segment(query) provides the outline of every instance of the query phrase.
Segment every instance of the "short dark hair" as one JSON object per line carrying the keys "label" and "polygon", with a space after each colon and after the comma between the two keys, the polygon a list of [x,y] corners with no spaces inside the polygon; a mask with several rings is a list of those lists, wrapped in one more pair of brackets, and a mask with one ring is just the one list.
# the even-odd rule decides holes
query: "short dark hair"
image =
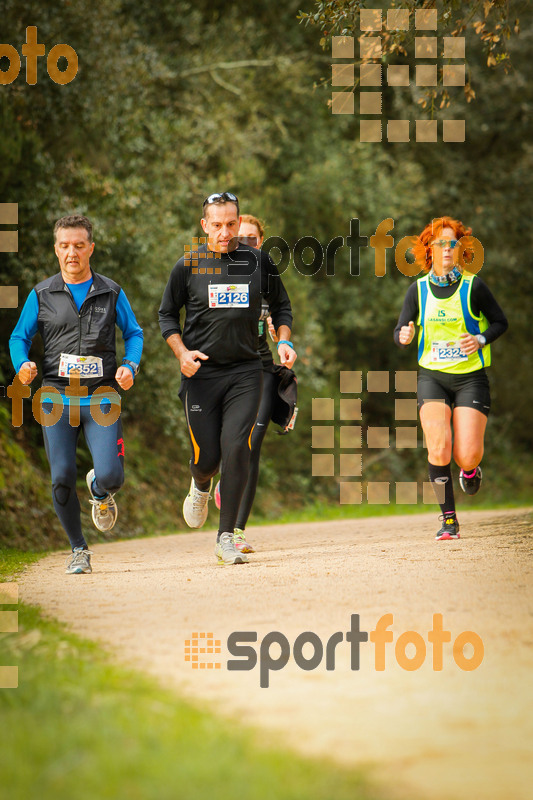
{"label": "short dark hair", "polygon": [[89,219],[83,215],[70,215],[61,218],[56,221],[54,228],[54,241],[56,238],[56,234],[59,229],[76,228],[83,228],[86,230],[89,242],[93,242],[93,226]]}

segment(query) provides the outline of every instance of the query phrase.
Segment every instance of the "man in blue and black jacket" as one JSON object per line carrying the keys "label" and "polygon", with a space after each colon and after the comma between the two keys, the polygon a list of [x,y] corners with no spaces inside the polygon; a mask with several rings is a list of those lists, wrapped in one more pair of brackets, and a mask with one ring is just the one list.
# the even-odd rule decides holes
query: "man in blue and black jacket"
{"label": "man in blue and black jacket", "polygon": [[[61,271],[38,284],[30,293],[10,339],[10,352],[13,365],[22,384],[30,384],[37,375],[37,364],[29,358],[32,339],[38,331],[43,341],[42,375],[44,390],[41,394],[37,416],[42,425],[45,447],[51,470],[53,504],[59,519],[69,538],[73,554],[67,567],[67,573],[76,574],[91,572],[90,552],[82,532],[80,505],[76,491],[76,448],[79,432],[83,431],[95,465],[86,476],[94,524],[100,531],[108,531],[114,526],[118,513],[114,495],[124,482],[124,449],[118,389],[127,390],[132,386],[139,367],[143,344],[143,334],[124,292],[116,282],[91,270],[90,261],[94,248],[91,222],[81,214],[60,218],[54,226],[55,250]],[[115,325],[121,329],[125,345],[125,358],[117,370],[115,340]]]}

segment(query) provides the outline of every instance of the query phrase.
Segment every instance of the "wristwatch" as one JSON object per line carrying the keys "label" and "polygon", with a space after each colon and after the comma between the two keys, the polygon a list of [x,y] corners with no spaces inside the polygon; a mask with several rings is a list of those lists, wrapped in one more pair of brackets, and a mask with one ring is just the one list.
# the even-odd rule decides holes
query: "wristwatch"
{"label": "wristwatch", "polygon": [[139,371],[139,365],[136,363],[124,358],[122,362],[122,364],[127,366],[131,368],[133,371],[134,378],[138,373]]}
{"label": "wristwatch", "polygon": [[481,334],[477,334],[475,337],[477,340],[480,346],[480,348],[483,348],[486,344],[486,338]]}

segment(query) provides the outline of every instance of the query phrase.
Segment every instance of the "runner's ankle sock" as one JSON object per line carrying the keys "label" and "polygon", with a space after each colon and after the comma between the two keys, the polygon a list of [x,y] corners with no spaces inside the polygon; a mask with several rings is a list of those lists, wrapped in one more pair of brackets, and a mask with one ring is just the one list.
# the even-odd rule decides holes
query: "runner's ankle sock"
{"label": "runner's ankle sock", "polygon": [[463,476],[468,479],[472,478],[476,475],[477,467],[475,468],[469,472],[463,470]]}
{"label": "runner's ankle sock", "polygon": [[97,485],[96,478],[94,478],[92,484],[92,492],[95,498],[100,500],[103,499],[107,496],[107,493],[102,494],[97,488]]}
{"label": "runner's ankle sock", "polygon": [[444,485],[444,495],[443,502],[439,503],[442,513],[447,517],[455,517],[455,505],[453,485],[451,471],[451,464],[440,466],[428,463],[429,477],[431,482],[441,486]]}
{"label": "runner's ankle sock", "polygon": [[210,488],[211,484],[211,480],[208,480],[208,481],[204,483],[200,483],[195,480],[194,478],[194,482],[197,489],[202,492],[208,492]]}

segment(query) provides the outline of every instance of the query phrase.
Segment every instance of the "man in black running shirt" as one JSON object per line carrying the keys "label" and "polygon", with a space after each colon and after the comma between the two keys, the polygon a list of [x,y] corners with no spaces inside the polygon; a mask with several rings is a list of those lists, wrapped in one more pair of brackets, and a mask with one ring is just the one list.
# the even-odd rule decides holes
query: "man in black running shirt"
{"label": "man in black running shirt", "polygon": [[[162,298],[159,315],[162,334],[180,363],[182,381],[179,394],[185,410],[192,451],[190,464],[192,476],[191,487],[183,506],[184,517],[189,527],[200,528],[206,520],[212,480],[222,462],[220,521],[215,554],[221,564],[244,564],[248,558],[236,548],[233,539],[237,513],[248,475],[251,433],[255,423],[262,387],[262,366],[258,351],[258,326],[262,295],[268,303],[279,340],[277,346],[281,364],[290,368],[297,357],[290,339],[292,318],[290,301],[274,264],[267,254],[237,240],[240,221],[238,198],[230,192],[212,194],[204,202],[204,214],[201,223],[208,241],[191,257],[182,257],[173,268]],[[180,318],[181,308],[185,308],[185,321],[182,329]]]}

